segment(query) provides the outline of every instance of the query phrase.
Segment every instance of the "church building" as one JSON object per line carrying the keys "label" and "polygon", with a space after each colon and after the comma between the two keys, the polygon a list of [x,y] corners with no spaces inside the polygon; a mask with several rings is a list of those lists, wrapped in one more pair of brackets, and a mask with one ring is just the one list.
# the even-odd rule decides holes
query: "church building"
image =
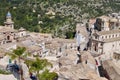
{"label": "church building", "polygon": [[18,29],[20,30],[15,30],[14,27],[14,22],[12,21],[12,17],[10,12],[8,12],[6,16],[6,21],[4,22],[4,26],[0,26],[0,45],[8,43],[15,42],[17,41],[17,38],[26,36],[26,30],[23,28]]}
{"label": "church building", "polygon": [[117,15],[116,17],[114,16],[102,16],[98,18],[97,17],[94,27],[94,34],[93,32],[92,36],[91,51],[97,53],[97,54],[101,54],[110,55],[109,57],[113,55],[113,53],[117,51],[120,52],[120,28],[119,30],[120,26],[120,20]]}

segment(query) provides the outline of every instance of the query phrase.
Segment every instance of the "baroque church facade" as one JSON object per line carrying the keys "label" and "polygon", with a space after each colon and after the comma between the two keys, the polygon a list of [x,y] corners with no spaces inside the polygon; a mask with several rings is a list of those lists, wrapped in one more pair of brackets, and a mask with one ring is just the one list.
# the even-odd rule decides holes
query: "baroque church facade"
{"label": "baroque church facade", "polygon": [[117,15],[112,14],[111,16],[102,16],[97,18],[95,23],[94,26],[95,30],[93,32],[92,37],[91,48],[92,52],[95,52],[99,54],[104,54],[108,57],[113,57],[113,53],[115,52],[120,53],[120,17]]}

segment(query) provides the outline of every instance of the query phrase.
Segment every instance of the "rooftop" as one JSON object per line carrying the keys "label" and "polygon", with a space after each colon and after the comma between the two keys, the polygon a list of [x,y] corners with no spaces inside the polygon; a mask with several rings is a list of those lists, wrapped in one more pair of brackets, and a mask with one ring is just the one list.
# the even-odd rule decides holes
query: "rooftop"
{"label": "rooftop", "polygon": [[114,18],[112,18],[111,17],[110,22],[118,22],[118,19]]}
{"label": "rooftop", "polygon": [[0,40],[4,40],[5,36],[4,35],[0,35]]}
{"label": "rooftop", "polygon": [[104,16],[97,17],[105,21],[109,21],[110,17],[108,16],[102,15]]}
{"label": "rooftop", "polygon": [[76,40],[74,39],[64,39],[60,38],[56,38],[53,40],[58,42],[59,43],[63,43],[61,42],[66,43],[76,43]]}
{"label": "rooftop", "polygon": [[33,46],[26,47],[28,48],[26,49],[30,52],[42,51],[41,50],[43,49],[41,47],[33,45]]}
{"label": "rooftop", "polygon": [[26,30],[22,27],[20,27],[19,31],[24,31]]}
{"label": "rooftop", "polygon": [[112,38],[103,40],[103,42],[111,42],[116,41],[120,41],[120,37],[116,37],[118,38]]}
{"label": "rooftop", "polygon": [[0,28],[0,32],[15,32],[18,31],[9,27],[5,27],[5,26],[2,28]]}
{"label": "rooftop", "polygon": [[105,31],[101,31],[96,34],[100,35],[105,35],[117,33],[120,33],[120,30],[116,29],[118,30],[115,30]]}
{"label": "rooftop", "polygon": [[[60,62],[62,65],[59,70],[60,76],[61,77],[62,77],[72,80],[76,80],[83,79],[86,80],[86,79],[90,80],[88,79],[93,80],[97,80],[95,79],[100,80],[107,80],[104,78],[99,77],[93,69],[92,70],[90,66],[94,67],[95,61],[91,55],[90,53],[85,51],[86,52],[82,52],[83,54],[82,53],[83,60],[82,58],[83,63],[77,64],[76,65],[72,63],[76,60],[77,55],[75,58],[75,55],[77,54],[74,54],[78,52],[73,52],[72,50],[67,52],[68,54],[69,55],[65,57],[61,57],[60,59]],[[83,59],[85,59],[85,55],[86,56],[89,56],[87,57],[86,57],[88,60],[88,64],[85,64]]]}

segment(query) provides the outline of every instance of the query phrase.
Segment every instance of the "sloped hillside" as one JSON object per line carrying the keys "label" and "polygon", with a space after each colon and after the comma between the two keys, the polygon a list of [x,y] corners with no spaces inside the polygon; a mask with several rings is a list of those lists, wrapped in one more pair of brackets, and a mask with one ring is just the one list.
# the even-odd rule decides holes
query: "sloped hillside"
{"label": "sloped hillside", "polygon": [[113,12],[119,12],[120,8],[120,1],[118,0],[0,0],[0,23],[2,26],[5,20],[5,16],[8,11],[10,11],[13,17],[13,19],[15,22],[15,28],[18,28],[23,27],[30,31],[40,32],[47,33],[51,33],[55,36],[57,36],[67,38],[71,38],[74,36],[75,28],[75,24],[78,22],[86,22],[83,20],[87,20],[87,19],[99,16]]}

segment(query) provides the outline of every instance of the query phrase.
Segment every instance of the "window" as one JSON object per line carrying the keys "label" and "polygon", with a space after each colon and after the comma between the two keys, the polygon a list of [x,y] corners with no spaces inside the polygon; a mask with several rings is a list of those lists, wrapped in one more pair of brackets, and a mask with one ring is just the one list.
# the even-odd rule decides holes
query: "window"
{"label": "window", "polygon": [[102,46],[103,46],[103,43],[99,44]]}
{"label": "window", "polygon": [[109,35],[109,38],[111,38],[111,35]]}
{"label": "window", "polygon": [[102,35],[102,40],[104,38]]}
{"label": "window", "polygon": [[23,36],[23,32],[21,35]]}
{"label": "window", "polygon": [[3,41],[3,44],[5,44],[5,41]]}
{"label": "window", "polygon": [[107,36],[106,37],[107,39]]}
{"label": "window", "polygon": [[117,33],[116,36],[117,38]]}
{"label": "window", "polygon": [[10,36],[7,36],[7,40],[10,40]]}
{"label": "window", "polygon": [[95,36],[95,39],[97,39],[97,36]]}
{"label": "window", "polygon": [[111,46],[114,47],[114,44]]}
{"label": "window", "polygon": [[114,35],[111,36],[114,37]]}
{"label": "window", "polygon": [[116,59],[116,55],[114,55],[115,60]]}
{"label": "window", "polygon": [[23,33],[21,33],[21,36],[23,36]]}

